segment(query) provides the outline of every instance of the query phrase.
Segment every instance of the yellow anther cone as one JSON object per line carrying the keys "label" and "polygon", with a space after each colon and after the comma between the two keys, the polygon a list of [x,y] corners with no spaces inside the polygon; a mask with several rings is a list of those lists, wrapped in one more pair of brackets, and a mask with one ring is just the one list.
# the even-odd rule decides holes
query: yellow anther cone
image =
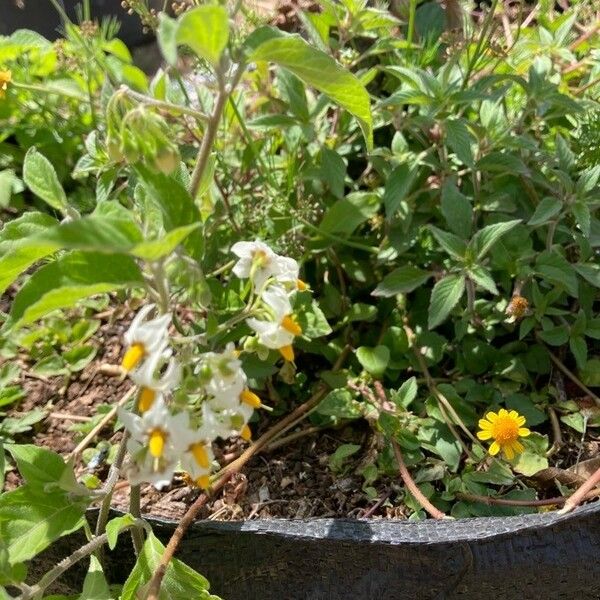
{"label": "yellow anther cone", "polygon": [[259,396],[247,389],[246,389],[241,392],[240,396],[240,400],[244,403],[254,408],[261,408],[262,404]]}
{"label": "yellow anther cone", "polygon": [[159,458],[163,455],[164,451],[165,443],[166,439],[166,435],[164,431],[160,429],[154,429],[149,436],[148,446],[150,454],[155,458]]}
{"label": "yellow anther cone", "polygon": [[122,360],[121,367],[127,372],[128,372],[135,368],[141,361],[145,354],[145,349],[143,344],[138,343],[133,343],[127,350]]}
{"label": "yellow anther cone", "polygon": [[293,347],[290,345],[286,346],[284,346],[278,349],[280,353],[286,361],[291,362],[293,362],[295,357]]}

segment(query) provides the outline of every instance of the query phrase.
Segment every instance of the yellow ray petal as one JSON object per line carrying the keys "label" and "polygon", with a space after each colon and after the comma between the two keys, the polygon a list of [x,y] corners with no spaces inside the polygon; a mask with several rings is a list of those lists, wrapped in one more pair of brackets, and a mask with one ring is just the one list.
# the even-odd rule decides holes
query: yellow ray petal
{"label": "yellow ray petal", "polygon": [[521,437],[526,437],[530,435],[531,433],[530,429],[521,427],[518,430],[518,435]]}
{"label": "yellow ray petal", "polygon": [[492,438],[492,433],[489,431],[481,431],[477,432],[477,438],[481,440],[487,440]]}
{"label": "yellow ray petal", "polygon": [[490,455],[495,456],[499,452],[501,448],[498,442],[494,441],[490,446],[489,451]]}
{"label": "yellow ray petal", "polygon": [[508,460],[510,460],[514,458],[515,454],[511,445],[504,445],[502,449],[505,456]]}
{"label": "yellow ray petal", "polygon": [[485,416],[486,419],[492,423],[494,423],[498,418],[498,414],[494,412],[490,411]]}
{"label": "yellow ray petal", "polygon": [[493,423],[485,419],[480,419],[478,423],[479,427],[482,429],[487,430],[491,430],[493,427]]}
{"label": "yellow ray petal", "polygon": [[520,416],[517,420],[517,424],[520,426],[524,425],[526,421],[526,418],[524,416]]}

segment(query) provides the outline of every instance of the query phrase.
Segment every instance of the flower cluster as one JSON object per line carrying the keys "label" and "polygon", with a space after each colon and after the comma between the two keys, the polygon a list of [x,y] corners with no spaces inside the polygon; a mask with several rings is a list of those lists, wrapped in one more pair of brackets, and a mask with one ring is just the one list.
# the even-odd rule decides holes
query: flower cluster
{"label": "flower cluster", "polygon": [[233,245],[231,250],[239,259],[232,270],[238,277],[250,279],[254,293],[258,295],[263,309],[261,319],[250,317],[246,322],[255,332],[260,343],[267,348],[278,350],[286,361],[293,362],[295,357],[293,347],[294,338],[302,334],[302,330],[293,315],[291,296],[297,290],[304,290],[308,287],[299,277],[299,265],[294,259],[278,255],[268,246],[261,241],[239,242]]}
{"label": "flower cluster", "polygon": [[[129,435],[127,446],[130,457],[129,479],[133,484],[148,482],[159,488],[169,484],[176,469],[183,469],[198,487],[208,488],[214,460],[212,445],[217,438],[226,439],[237,435],[247,441],[252,438],[248,423],[254,410],[262,406],[261,399],[251,390],[235,345],[230,342],[221,353],[212,351],[186,355],[184,369],[175,359],[169,338],[171,314],[155,315],[156,307],[148,304],[139,310],[124,338],[127,347],[120,366],[139,389],[134,411],[120,409],[119,416]],[[295,292],[307,286],[298,279],[299,267],[294,259],[277,255],[267,245],[257,241],[236,243],[231,250],[240,258],[232,270],[236,276],[250,280],[252,287],[251,301],[248,305],[246,321],[256,334],[259,343],[266,348],[278,350],[286,361],[294,361],[293,340],[303,332],[293,316],[292,300]],[[187,372],[185,401],[173,400],[183,370]]]}

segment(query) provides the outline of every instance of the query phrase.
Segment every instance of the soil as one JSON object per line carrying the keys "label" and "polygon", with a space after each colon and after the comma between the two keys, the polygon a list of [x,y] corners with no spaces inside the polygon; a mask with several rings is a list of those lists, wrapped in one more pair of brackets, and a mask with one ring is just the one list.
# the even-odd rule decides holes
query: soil
{"label": "soil", "polygon": [[[360,454],[353,456],[344,472],[335,474],[329,469],[328,458],[342,443],[368,444],[370,433],[366,424],[337,430],[322,431],[301,437],[273,451],[254,457],[239,474],[229,481],[222,492],[208,502],[199,515],[200,519],[233,520],[260,518],[356,517],[369,515],[404,518],[403,507],[394,506],[390,500],[392,492],[401,490],[401,484],[394,481],[379,480],[378,488],[382,490],[382,497],[374,500],[362,491],[363,478],[354,472],[365,456]],[[95,360],[74,378],[66,383],[63,377],[39,377],[28,370],[32,364],[25,355],[18,358],[22,369],[21,384],[26,393],[25,397],[7,416],[15,417],[40,408],[48,413],[32,434],[24,434],[18,442],[31,443],[51,449],[67,458],[84,435],[71,431],[72,425],[92,418],[97,412],[97,406],[117,403],[130,387],[130,381],[104,373],[119,363],[122,352],[121,339],[132,315],[106,310],[102,323],[94,337],[98,350]],[[141,504],[143,514],[178,520],[201,492],[187,485],[181,476],[176,475],[171,486],[159,492],[150,485],[143,486]],[[222,466],[241,453],[248,444],[238,439],[223,443],[215,448],[215,454]],[[124,480],[117,484],[113,502],[114,508],[128,509],[129,488]],[[114,421],[106,425],[92,444],[92,449],[101,439],[117,445],[122,433],[113,429]],[[22,483],[16,470],[6,474],[6,489],[13,489]],[[263,419],[253,427],[257,437],[272,424],[263,412]],[[109,468],[106,464],[93,472],[103,481]],[[76,467],[76,474],[81,475],[87,472],[87,467],[80,462]]]}
{"label": "soil", "polygon": [[[356,473],[368,458],[368,450],[357,453],[348,460],[344,471],[335,473],[329,468],[329,458],[341,444],[355,443],[367,449],[374,443],[367,422],[355,422],[350,426],[334,430],[324,430],[303,435],[276,449],[258,454],[204,506],[198,518],[220,520],[244,520],[262,518],[298,518],[321,517],[354,518],[405,518],[411,511],[398,499],[403,497],[403,484],[399,477],[392,479],[380,478],[377,482],[378,498],[369,497],[363,490],[364,478]],[[102,322],[93,339],[98,349],[96,359],[75,377],[65,382],[64,377],[40,377],[28,371],[32,364],[26,354],[17,359],[22,369],[21,382],[27,396],[7,416],[18,416],[34,409],[47,410],[47,417],[36,426],[33,433],[22,435],[18,442],[31,443],[51,449],[67,457],[84,435],[72,431],[71,426],[96,416],[98,405],[115,405],[130,388],[130,383],[116,374],[122,351],[121,341],[132,316],[127,308],[109,309],[98,316]],[[171,486],[159,492],[150,485],[142,486],[142,514],[169,519],[179,519],[201,491],[188,485],[182,476],[176,475]],[[578,443],[567,443],[553,458],[554,465],[566,467],[575,463],[578,454],[581,461],[598,455],[598,442],[590,439],[581,448]],[[215,446],[215,456],[223,467],[243,451],[248,444],[237,438]],[[537,484],[543,498],[546,487],[549,496],[556,496],[555,480],[567,477],[568,472],[559,468],[548,472],[546,483],[541,477]],[[113,504],[116,509],[128,510],[129,486],[123,479],[116,485]],[[117,444],[121,438],[121,431],[114,431],[114,420],[105,426],[92,444],[92,448],[102,440]],[[252,425],[256,438],[273,424],[266,412],[260,410],[261,422]],[[22,481],[15,470],[7,472],[5,489],[15,489]],[[105,463],[93,472],[103,481],[109,472]],[[89,471],[81,460],[76,466],[77,476]],[[579,391],[565,384],[566,396],[573,398]],[[285,435],[305,430],[308,425],[304,424]],[[6,304],[6,295],[0,302]]]}

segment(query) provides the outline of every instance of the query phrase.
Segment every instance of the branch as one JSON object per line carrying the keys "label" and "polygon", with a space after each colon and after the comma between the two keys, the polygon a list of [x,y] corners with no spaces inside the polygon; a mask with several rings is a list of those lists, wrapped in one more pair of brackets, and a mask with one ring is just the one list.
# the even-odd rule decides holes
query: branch
{"label": "branch", "polygon": [[397,463],[398,463],[400,474],[406,487],[421,506],[431,516],[436,519],[443,519],[448,518],[443,512],[438,509],[425,497],[412,478],[404,462],[400,448],[397,442],[392,438],[392,443]]}
{"label": "branch", "polygon": [[[230,463],[216,475],[217,479],[211,486],[210,494],[202,494],[188,510],[181,520],[166,547],[158,567],[153,575],[146,592],[145,600],[158,600],[162,581],[169,563],[176,551],[187,530],[211,495],[220,490],[231,477],[236,473],[256,454],[276,437],[278,433],[299,421],[314,407],[321,401],[329,388],[324,382],[308,401],[298,407],[285,418],[276,424],[251,445],[242,455]],[[332,370],[339,370],[350,352],[350,346],[346,346],[338,358]]]}
{"label": "branch", "polygon": [[588,498],[590,493],[594,496],[598,494],[600,490],[594,490],[592,489],[600,483],[600,467],[590,476],[588,480],[584,483],[567,499],[563,508],[560,512],[562,514],[568,513],[575,509],[581,502]]}

